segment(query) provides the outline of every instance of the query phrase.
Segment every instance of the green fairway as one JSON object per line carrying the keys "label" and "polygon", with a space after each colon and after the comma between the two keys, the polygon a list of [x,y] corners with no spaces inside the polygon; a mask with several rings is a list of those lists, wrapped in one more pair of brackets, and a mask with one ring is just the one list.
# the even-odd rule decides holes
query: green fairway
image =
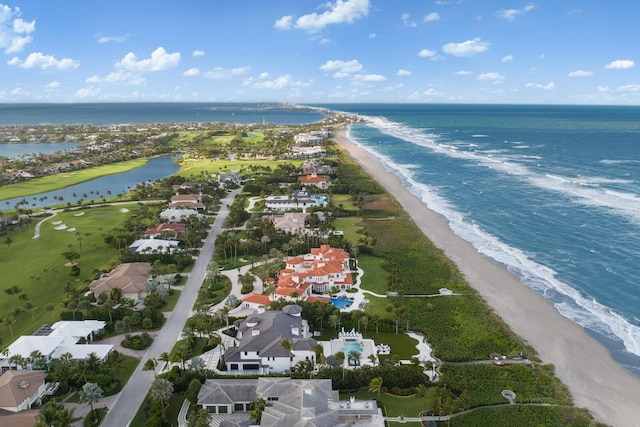
{"label": "green fairway", "polygon": [[370,255],[360,254],[358,257],[358,265],[364,272],[361,281],[361,288],[375,293],[381,295],[385,295],[388,289],[387,276],[389,276],[389,272],[382,267],[384,260],[381,258]]}
{"label": "green fairway", "polygon": [[122,173],[140,167],[146,163],[147,159],[136,159],[129,161],[73,171],[73,172],[55,174],[39,178],[35,178],[24,182],[2,186],[2,193],[0,200],[4,200],[19,197],[43,193],[56,190],[105,176]]}
{"label": "green fairway", "polygon": [[[116,265],[118,258],[116,250],[106,245],[103,236],[113,228],[122,226],[127,217],[135,214],[137,204],[126,205],[130,212],[120,212],[121,206],[110,206],[76,211],[62,212],[42,223],[40,230],[40,237],[34,238],[35,226],[40,219],[35,219],[31,225],[9,234],[12,242],[9,246],[3,241],[0,253],[0,270],[3,274],[0,284],[1,295],[0,302],[0,320],[10,315],[17,321],[12,325],[13,340],[9,326],[4,322],[0,323],[0,338],[4,347],[22,334],[30,334],[43,323],[49,324],[58,320],[58,315],[62,310],[61,302],[65,299],[61,288],[67,280],[78,290],[84,289],[95,276],[98,270],[109,270]],[[77,278],[70,275],[71,269],[62,253],[71,250],[77,251],[81,255],[77,262],[81,272]],[[25,299],[31,300],[34,306],[33,315],[24,310],[15,315],[15,309],[23,309]],[[3,291],[17,285],[24,296],[7,294]],[[51,303],[53,310],[46,310]]]}
{"label": "green fairway", "polygon": [[332,221],[332,225],[335,229],[339,231],[343,231],[345,239],[349,241],[353,244],[356,244],[361,237],[364,235],[357,232],[363,229],[363,227],[359,225],[361,219],[354,217],[345,217],[343,218],[336,218]]}
{"label": "green fairway", "polygon": [[253,160],[229,160],[201,159],[187,158],[180,161],[181,170],[177,175],[190,179],[201,176],[204,174],[216,174],[222,172],[230,172],[234,170],[242,170],[250,166],[254,166],[275,168],[280,164],[294,164],[296,167],[301,165],[303,161],[297,160]]}

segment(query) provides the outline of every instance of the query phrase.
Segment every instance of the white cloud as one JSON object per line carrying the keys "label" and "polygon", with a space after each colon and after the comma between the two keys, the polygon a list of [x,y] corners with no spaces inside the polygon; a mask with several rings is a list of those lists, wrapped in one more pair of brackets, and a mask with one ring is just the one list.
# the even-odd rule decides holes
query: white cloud
{"label": "white cloud", "polygon": [[593,74],[593,72],[584,70],[577,70],[569,73],[568,74],[569,77],[591,77]]}
{"label": "white cloud", "polygon": [[200,57],[205,55],[205,52],[201,50],[195,50],[192,52],[192,56],[195,57]]}
{"label": "white cloud", "polygon": [[368,38],[373,39],[373,38],[377,38],[378,37],[376,33],[370,33],[368,36]]}
{"label": "white cloud", "polygon": [[117,66],[129,71],[145,72],[165,70],[179,65],[181,55],[179,52],[171,53],[167,53],[163,47],[159,47],[154,51],[153,51],[150,58],[139,60],[137,60],[137,56],[130,51],[122,60],[117,63]]}
{"label": "white cloud", "polygon": [[5,54],[9,54],[19,52],[23,50],[25,46],[33,40],[32,36],[28,35],[35,31],[35,20],[29,22],[22,19],[20,9],[17,7],[13,9],[0,3],[0,49],[4,49]]}
{"label": "white cloud", "polygon": [[532,83],[527,83],[525,86],[528,88],[546,90],[551,90],[555,88],[555,84],[552,82],[550,82],[546,84]]}
{"label": "white cloud", "polygon": [[507,55],[501,58],[501,62],[509,62],[513,60],[513,56],[511,55]]}
{"label": "white cloud", "polygon": [[40,52],[33,52],[23,61],[16,57],[13,58],[7,62],[8,64],[28,69],[34,68],[36,67],[44,70],[49,69],[57,69],[61,70],[74,69],[79,66],[79,61],[67,58],[63,58],[59,60],[50,55],[45,55]]}
{"label": "white cloud", "polygon": [[26,96],[30,95],[30,92],[27,91],[20,87],[17,87],[11,91],[10,94],[16,96]]}
{"label": "white cloud", "polygon": [[183,73],[183,76],[189,77],[196,76],[200,74],[200,72],[199,68],[190,68]]}
{"label": "white cloud", "polygon": [[409,76],[413,73],[411,71],[403,69],[401,69],[397,71],[397,76]]}
{"label": "white cloud", "polygon": [[82,88],[80,89],[75,92],[75,96],[79,98],[88,98],[93,97],[99,94],[100,92],[100,88],[93,86],[88,86],[90,87]]}
{"label": "white cloud", "polygon": [[513,21],[516,16],[523,14],[532,10],[535,8],[535,4],[529,4],[522,9],[502,9],[496,12],[498,16],[508,21]]}
{"label": "white cloud", "polygon": [[437,52],[435,51],[430,50],[426,49],[422,49],[417,55],[424,58],[436,58],[437,56]]}
{"label": "white cloud", "polygon": [[354,80],[369,82],[383,81],[386,80],[386,77],[382,75],[376,74],[357,74],[354,76]]}
{"label": "white cloud", "polygon": [[424,16],[424,22],[431,22],[436,21],[441,19],[440,15],[436,12],[432,12]]}
{"label": "white cloud", "polygon": [[640,91],[640,84],[630,84],[628,85],[621,86],[615,89],[618,91],[629,92],[636,92]]}
{"label": "white cloud", "polygon": [[484,73],[480,74],[477,76],[477,80],[484,81],[489,81],[500,82],[506,78],[500,74],[496,72],[487,72],[489,73]]}
{"label": "white cloud", "polygon": [[417,25],[413,20],[412,22],[411,17],[409,13],[403,13],[401,17],[404,26],[413,28],[417,27]]}
{"label": "white cloud", "polygon": [[229,79],[235,76],[241,75],[246,73],[251,69],[248,65],[243,67],[238,67],[230,69],[226,69],[221,67],[216,67],[211,71],[206,72],[202,75],[209,79]]}
{"label": "white cloud", "polygon": [[443,46],[443,51],[448,54],[455,56],[462,57],[466,57],[481,53],[489,49],[490,43],[483,41],[479,38],[475,38],[472,40],[468,40],[463,42],[457,43],[448,43]]}
{"label": "white cloud", "polygon": [[145,78],[138,74],[133,73],[122,70],[118,70],[107,75],[103,80],[103,82],[116,85],[137,86],[144,85],[146,81]]}
{"label": "white cloud", "polygon": [[339,78],[343,78],[350,77],[352,74],[362,70],[363,66],[359,62],[359,61],[355,59],[350,61],[334,60],[328,61],[320,67],[320,70],[325,71],[335,71],[332,77]]}
{"label": "white cloud", "polygon": [[288,30],[294,28],[314,32],[321,30],[330,24],[351,23],[358,19],[368,15],[370,6],[369,0],[336,0],[335,3],[328,2],[319,6],[328,10],[321,13],[313,13],[301,16],[294,22],[293,16],[289,15],[284,16],[275,22],[275,28],[282,30]]}
{"label": "white cloud", "polygon": [[60,87],[60,82],[58,81],[53,81],[49,83],[45,86],[48,89],[55,89]]}
{"label": "white cloud", "polygon": [[460,70],[455,73],[455,75],[459,75],[464,76],[473,74],[472,73],[472,72],[467,70]]}
{"label": "white cloud", "polygon": [[118,42],[122,42],[126,40],[126,36],[100,36],[98,39],[98,43]]}
{"label": "white cloud", "polygon": [[265,78],[269,77],[269,73],[265,72],[261,73],[260,72],[259,79],[267,79]]}
{"label": "white cloud", "polygon": [[598,86],[597,90],[600,92],[605,93],[610,91],[610,87],[608,86]]}
{"label": "white cloud", "polygon": [[274,89],[280,89],[286,86],[291,83],[292,77],[290,74],[285,74],[287,75],[280,76],[273,80],[269,80],[256,83],[254,86],[257,88]]}
{"label": "white cloud", "polygon": [[625,60],[615,60],[608,64],[603,68],[608,69],[630,69],[634,67],[636,63],[632,60],[627,60],[629,59]]}

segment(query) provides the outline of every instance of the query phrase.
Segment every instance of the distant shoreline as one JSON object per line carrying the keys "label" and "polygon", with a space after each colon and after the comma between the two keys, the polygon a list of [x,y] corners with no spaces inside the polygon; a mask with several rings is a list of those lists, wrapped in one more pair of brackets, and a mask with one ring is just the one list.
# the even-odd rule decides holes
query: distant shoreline
{"label": "distant shoreline", "polygon": [[593,338],[580,326],[560,314],[551,304],[522,284],[518,278],[507,270],[478,252],[472,245],[455,234],[440,215],[428,208],[404,187],[398,177],[388,171],[355,143],[346,137],[345,128],[340,128],[334,138],[338,145],[399,202],[424,234],[456,264],[470,285],[477,290],[498,315],[523,339],[535,348],[545,363],[554,363],[557,375],[570,390],[576,406],[588,408],[597,420],[616,426],[624,427],[636,424],[640,418],[640,406],[637,399],[640,388],[640,378],[627,371],[614,360],[607,349]]}

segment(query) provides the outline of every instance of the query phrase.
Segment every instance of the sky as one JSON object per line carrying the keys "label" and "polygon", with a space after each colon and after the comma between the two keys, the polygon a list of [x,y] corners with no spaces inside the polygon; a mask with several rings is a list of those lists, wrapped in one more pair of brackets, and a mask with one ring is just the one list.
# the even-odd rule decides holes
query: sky
{"label": "sky", "polygon": [[640,105],[640,78],[636,61],[640,61],[639,1],[565,0],[516,1],[476,0],[196,0],[143,2],[132,0],[0,0],[0,103],[31,102],[243,102],[334,103],[373,102],[406,103],[470,103]]}

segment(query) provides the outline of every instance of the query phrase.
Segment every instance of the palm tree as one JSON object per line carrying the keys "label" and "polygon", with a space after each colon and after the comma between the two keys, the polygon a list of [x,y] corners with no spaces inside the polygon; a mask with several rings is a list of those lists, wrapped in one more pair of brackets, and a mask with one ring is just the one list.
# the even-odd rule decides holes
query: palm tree
{"label": "palm tree", "polygon": [[316,354],[316,363],[321,364],[321,365],[325,363],[324,347],[321,344],[317,343],[312,348],[312,349]]}
{"label": "palm tree", "polygon": [[173,361],[172,358],[171,354],[168,352],[162,352],[158,358],[158,361],[162,361],[165,362],[165,363],[162,370],[164,371],[167,367],[169,363]]}
{"label": "palm tree", "polygon": [[79,393],[80,398],[79,401],[81,403],[90,403],[92,418],[95,418],[95,413],[93,404],[98,402],[103,396],[103,391],[99,385],[95,383],[85,383]]}
{"label": "palm tree", "polygon": [[143,371],[151,370],[154,374],[154,377],[158,377],[157,376],[155,371],[158,364],[157,360],[153,358],[149,358],[151,359],[147,359],[143,367]]}
{"label": "palm tree", "polygon": [[45,306],[45,310],[50,313],[52,321],[56,320],[55,319],[53,313],[53,312],[55,308],[53,304],[46,304]]}
{"label": "palm tree", "polygon": [[166,404],[168,400],[172,397],[174,390],[173,383],[166,379],[162,378],[157,378],[152,384],[149,393],[152,399],[157,401],[161,404],[162,412],[163,426],[165,422],[165,414]]}
{"label": "palm tree", "polygon": [[14,316],[8,315],[9,316],[5,316],[2,321],[5,324],[9,327],[12,339],[14,337],[13,328],[13,326],[16,322],[16,320]]}
{"label": "palm tree", "polygon": [[335,361],[340,363],[340,366],[342,370],[342,377],[344,381],[344,366],[343,366],[345,358],[345,354],[343,351],[339,351],[334,354],[334,359]]}
{"label": "palm tree", "polygon": [[368,390],[370,392],[376,392],[377,394],[377,398],[379,398],[379,395],[383,385],[383,381],[382,377],[378,376],[371,379]]}
{"label": "palm tree", "polygon": [[360,364],[360,360],[363,354],[359,351],[354,349],[349,351],[348,356],[349,361],[352,361],[354,366],[359,366]]}
{"label": "palm tree", "polygon": [[73,365],[70,372],[71,376],[77,384],[78,383],[82,382],[86,384],[87,382],[87,373],[91,371],[91,368],[88,362],[84,359],[78,359]]}
{"label": "palm tree", "polygon": [[293,343],[292,339],[286,338],[285,338],[280,341],[279,345],[288,352],[289,362],[289,372],[291,372],[294,343]]}
{"label": "palm tree", "polygon": [[369,354],[368,358],[374,367],[378,362],[378,359],[376,355],[374,354]]}
{"label": "palm tree", "polygon": [[328,317],[329,324],[333,327],[335,335],[337,327],[340,323],[340,315],[338,314],[333,314]]}

